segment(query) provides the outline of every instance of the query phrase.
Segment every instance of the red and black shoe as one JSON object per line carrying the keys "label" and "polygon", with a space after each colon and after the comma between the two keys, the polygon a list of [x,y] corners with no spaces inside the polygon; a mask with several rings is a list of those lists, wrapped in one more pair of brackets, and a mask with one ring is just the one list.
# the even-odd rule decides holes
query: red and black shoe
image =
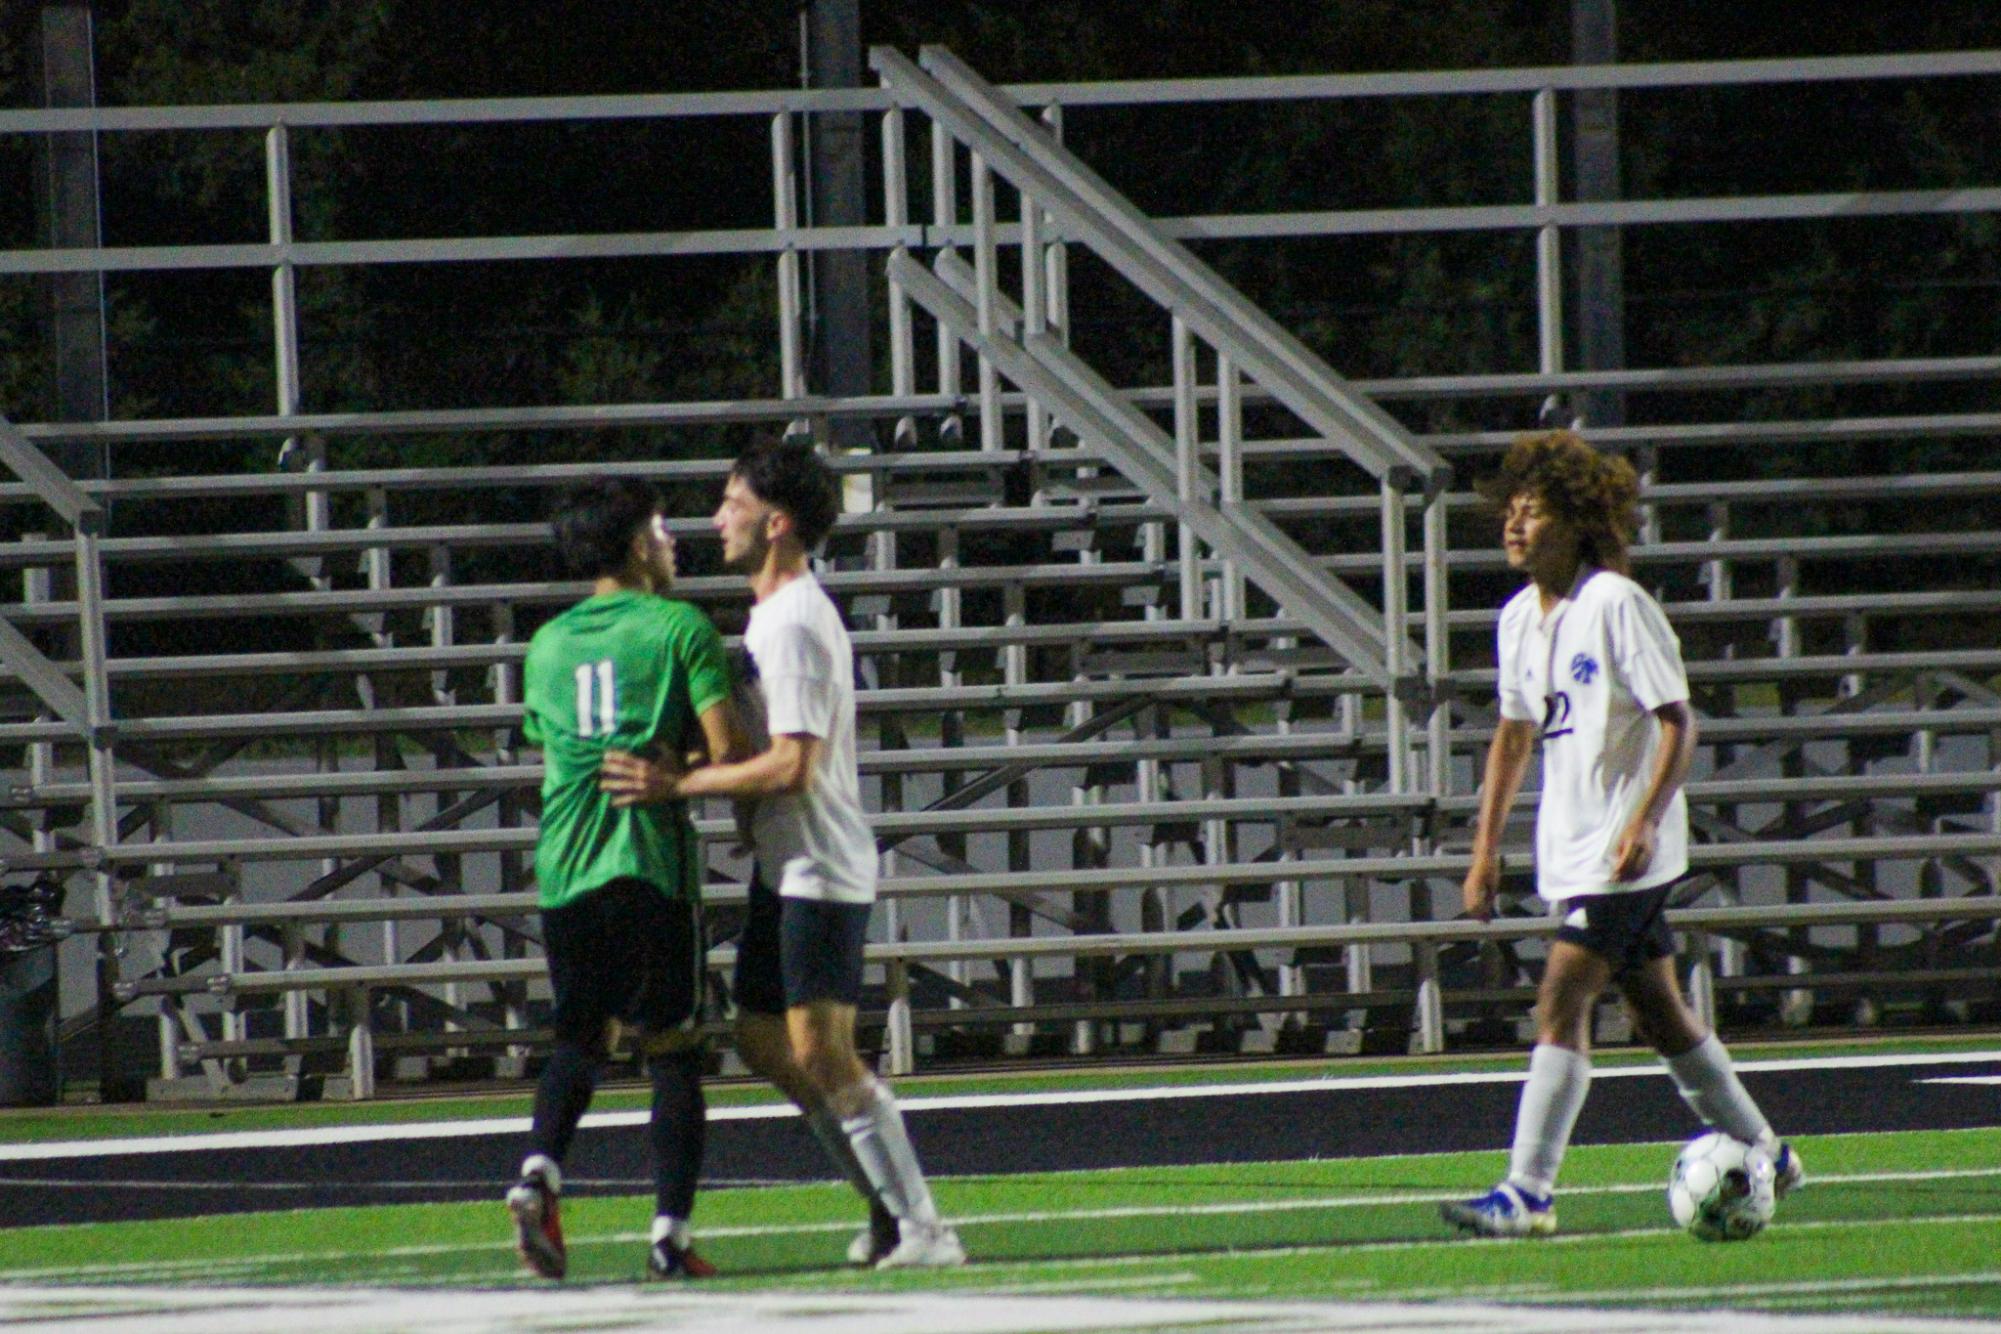
{"label": "red and black shoe", "polygon": [[678,1246],[669,1239],[663,1239],[653,1243],[649,1251],[646,1276],[649,1281],[665,1281],[703,1279],[715,1276],[717,1272],[714,1266],[697,1254],[691,1246]]}
{"label": "red and black shoe", "polygon": [[562,1280],[566,1272],[567,1256],[560,1223],[557,1188],[546,1171],[535,1169],[525,1173],[521,1181],[507,1192],[506,1203],[515,1221],[519,1254],[525,1266],[540,1277]]}

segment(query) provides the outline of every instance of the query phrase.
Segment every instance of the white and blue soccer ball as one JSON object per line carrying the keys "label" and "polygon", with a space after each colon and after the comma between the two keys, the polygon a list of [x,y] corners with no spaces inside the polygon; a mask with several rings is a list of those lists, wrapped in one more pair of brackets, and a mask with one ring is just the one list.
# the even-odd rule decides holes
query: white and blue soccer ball
{"label": "white and blue soccer ball", "polygon": [[1677,1224],[1703,1241],[1742,1241],[1758,1234],[1772,1218],[1776,1202],[1776,1166],[1767,1151],[1712,1129],[1686,1143],[1675,1161],[1667,1191],[1668,1206]]}

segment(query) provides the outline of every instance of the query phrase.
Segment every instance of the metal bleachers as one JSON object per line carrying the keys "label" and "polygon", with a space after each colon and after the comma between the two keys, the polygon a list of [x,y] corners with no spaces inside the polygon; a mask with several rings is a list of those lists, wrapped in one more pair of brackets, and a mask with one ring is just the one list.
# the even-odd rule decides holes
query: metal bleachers
{"label": "metal bleachers", "polygon": [[[269,128],[275,215],[288,209],[287,136],[351,122],[757,115],[773,124],[772,230],[579,238],[566,253],[763,253],[776,268],[781,383],[772,399],[311,414],[294,391],[272,416],[0,425],[0,508],[24,537],[0,546],[9,595],[0,624],[0,872],[68,885],[64,1035],[104,1039],[118,1016],[151,1018],[160,1040],[142,1075],[160,1096],[285,1095],[312,1079],[353,1096],[448,1069],[519,1071],[546,1035],[530,862],[539,760],[519,739],[519,662],[533,627],[584,590],[551,576],[540,515],[563,484],[616,467],[688,499],[673,531],[698,553],[729,450],[555,464],[533,454],[453,467],[363,467],[346,450],[412,435],[594,441],[602,432],[864,429],[879,448],[834,454],[848,503],[822,564],[861,656],[864,779],[885,864],[868,1016],[896,1070],[953,1057],[1111,1051],[1415,1049],[1510,1036],[1525,1007],[1541,920],[1530,904],[1490,926],[1455,920],[1479,761],[1493,724],[1492,620],[1511,583],[1469,487],[1511,432],[1418,430],[1390,409],[1450,400],[1505,405],[1527,423],[1545,396],[1611,388],[1631,395],[1630,424],[1591,433],[1642,464],[1646,528],[1634,561],[1682,634],[1703,735],[1691,800],[1698,871],[1677,911],[1698,1004],[1724,1024],[1991,1018],[1996,1001],[1995,869],[2001,854],[2001,650],[1994,646],[1997,471],[1824,468],[1819,448],[2001,437],[2001,413],[1747,419],[1746,396],[1763,390],[1992,381],[2001,356],[1571,371],[1546,347],[1542,370],[1344,380],[1339,347],[1307,347],[1189,248],[1206,239],[1697,222],[1996,210],[1995,190],[1170,219],[1146,217],[1061,142],[1061,108],[1269,98],[1476,94],[1539,99],[1576,88],[2001,77],[2001,53],[1810,62],[995,89],[947,52],[877,51],[869,91],[504,103],[125,110],[87,113],[97,130]],[[800,254],[838,248],[870,253],[889,301],[888,392],[843,400],[809,394],[800,360]],[[799,227],[794,137],[801,117],[859,108],[880,119],[885,192],[880,226]],[[271,268],[399,262],[398,242],[296,242],[275,232],[269,245],[0,252],[0,282],[66,268]],[[1074,336],[1073,255],[1159,316],[1170,383],[1119,384]],[[714,966],[726,969],[744,865],[719,809],[699,820],[713,874]],[[242,445],[240,471],[124,462],[180,441]],[[561,258],[506,237],[423,242],[430,261]],[[745,593],[696,559],[681,591],[737,631]],[[66,479],[43,451],[83,441],[109,449],[110,477]],[[0,112],[0,136],[72,127],[43,113]],[[301,319],[279,281],[272,311],[282,360]],[[905,153],[911,117],[930,127],[927,175]],[[1783,446],[1794,468],[1761,476],[1741,456]],[[1507,864],[1527,870],[1525,817]]]}

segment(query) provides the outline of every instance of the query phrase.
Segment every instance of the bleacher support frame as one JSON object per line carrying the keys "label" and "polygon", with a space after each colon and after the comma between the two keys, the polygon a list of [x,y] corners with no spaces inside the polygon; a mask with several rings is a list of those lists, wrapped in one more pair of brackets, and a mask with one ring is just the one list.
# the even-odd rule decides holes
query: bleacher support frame
{"label": "bleacher support frame", "polygon": [[[1564,203],[1544,178],[1526,204],[1169,218],[1145,217],[1063,145],[1063,109],[1289,98],[1520,96],[1534,162],[1555,160],[1555,97],[1576,90],[2001,76],[2001,51],[1815,60],[993,88],[944,50],[874,53],[879,89],[437,103],[0,111],[0,134],[247,129],[263,133],[269,216],[266,243],[0,252],[0,282],[62,272],[268,270],[276,404],[268,416],[0,425],[0,504],[52,512],[70,531],[0,549],[24,590],[0,618],[0,681],[24,689],[32,715],[0,722],[0,739],[28,757],[6,803],[0,871],[68,876],[92,891],[71,926],[96,940],[97,1005],[69,1030],[136,1004],[158,1005],[160,1091],[217,1095],[294,1088],[307,1062],[337,1055],[351,1096],[371,1096],[380,1059],[498,1051],[517,1068],[533,1044],[537,970],[525,868],[536,765],[513,749],[523,622],[578,595],[573,584],[459,580],[451,553],[534,549],[536,524],[391,522],[435,491],[557,486],[594,465],[352,470],[332,466],[342,441],[423,433],[562,432],[748,424],[829,435],[836,418],[880,426],[886,449],[834,460],[857,494],[827,573],[874,679],[862,701],[887,879],[876,960],[888,1064],[912,1069],[925,1038],[1004,1029],[1003,1050],[1095,1050],[1126,1025],[1158,1037],[1214,1021],[1257,1050],[1327,1011],[1327,1047],[1399,1028],[1422,1051],[1522,1008],[1516,944],[1545,930],[1532,916],[1490,926],[1427,920],[1458,881],[1491,670],[1454,666],[1453,650],[1491,634],[1496,553],[1452,543],[1474,500],[1451,485],[1508,442],[1507,432],[1413,433],[1377,404],[1617,390],[1633,393],[1992,379],[2001,355],[1581,372],[1564,369],[1558,236],[1563,228],[2001,213],[2001,188]],[[1690,658],[1710,767],[1690,788],[1704,836],[1695,886],[1725,904],[1679,908],[1696,1000],[1781,989],[1786,1022],[1810,1015],[1816,993],[1992,1005],[2001,661],[1989,650],[1883,650],[1871,637],[1886,616],[1968,617],[2001,604],[1990,591],[1892,585],[1871,596],[1816,593],[1811,571],[1840,561],[1991,557],[2001,540],[1971,529],[1773,538],[1740,535],[1745,507],[2001,496],[2001,474],[1672,482],[1658,465],[1645,484],[1652,526],[1634,557],[1687,639],[1719,646]],[[297,270],[314,266],[689,255],[766,254],[776,270],[777,393],[758,400],[323,413],[300,380]],[[772,227],[689,232],[300,242],[293,234],[292,138],[327,127],[717,116],[769,118]],[[1347,381],[1198,260],[1191,242],[1459,230],[1536,235],[1541,369]],[[890,392],[843,400],[814,395],[804,373],[801,256],[839,248],[879,256],[889,281]],[[2001,437],[2001,412],[1639,424],[1593,434],[1657,460],[1716,445]],[[1073,348],[1071,255],[1083,246],[1154,304],[1168,331],[1170,384],[1114,385]],[[880,226],[800,226],[799,119],[833,111],[880,115],[884,193]],[[110,654],[106,634],[160,617],[296,617],[340,632],[313,650],[150,659]],[[40,450],[81,440],[116,448],[246,438],[276,446],[273,473],[71,481]],[[107,531],[107,506],[236,496],[294,498],[297,527],[152,539]],[[106,565],[180,559],[283,562],[294,585],[256,596],[106,596]],[[132,715],[114,706],[131,690],[177,680],[292,682],[269,708]],[[1339,494],[1266,494],[1246,481],[1281,461],[1364,478]],[[1040,624],[1033,611],[1061,590],[1093,590],[1119,611]],[[257,773],[241,757],[270,737],[311,754],[310,770]],[[718,457],[629,464],[662,481],[721,481]],[[1336,551],[1303,543],[1300,525],[1339,520],[1376,537]],[[178,838],[174,811],[191,806],[255,826]],[[253,1035],[236,998],[279,997],[281,1035]],[[981,561],[970,553],[998,533],[1034,546],[1034,560]],[[734,874],[727,821],[704,818],[720,882]],[[1182,986],[1174,956],[1210,957],[1213,991]],[[688,595],[727,610],[736,581],[690,579]],[[1772,867],[1771,902],[1739,905],[1748,868]],[[933,392],[919,392],[921,319],[935,325]],[[906,153],[909,115],[932,125],[926,164]],[[1985,747],[1983,765],[1939,768],[1948,746]],[[1030,781],[1061,782],[1070,804],[1035,804]],[[361,562],[361,588],[330,576],[334,561]],[[358,500],[368,526],[340,527],[339,504]],[[1299,438],[1249,437],[1284,416]],[[1240,780],[1266,769],[1271,792],[1243,795]],[[930,220],[911,216],[928,165]],[[375,767],[342,769],[342,743]],[[1893,752],[1916,773],[1870,768]],[[411,699],[378,685],[415,676]]]}

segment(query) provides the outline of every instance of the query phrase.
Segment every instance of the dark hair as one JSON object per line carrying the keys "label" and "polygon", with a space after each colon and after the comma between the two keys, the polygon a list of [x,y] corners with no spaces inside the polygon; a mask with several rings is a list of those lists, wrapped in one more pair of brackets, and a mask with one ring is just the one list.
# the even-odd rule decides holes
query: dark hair
{"label": "dark hair", "polygon": [[736,460],[732,471],[761,502],[790,514],[802,545],[810,553],[818,548],[832,528],[841,508],[836,478],[809,441],[795,438],[764,442],[751,446]]}
{"label": "dark hair", "polygon": [[552,535],[565,573],[572,578],[614,577],[626,569],[634,536],[663,508],[660,495],[651,484],[627,477],[605,477],[580,484],[562,494],[551,520]]}
{"label": "dark hair", "polygon": [[1600,453],[1572,431],[1558,430],[1519,437],[1506,454],[1497,473],[1477,485],[1482,496],[1501,513],[1515,497],[1526,494],[1535,497],[1579,532],[1581,556],[1588,564],[1630,575],[1627,547],[1636,529],[1638,480],[1632,465],[1619,456]]}

